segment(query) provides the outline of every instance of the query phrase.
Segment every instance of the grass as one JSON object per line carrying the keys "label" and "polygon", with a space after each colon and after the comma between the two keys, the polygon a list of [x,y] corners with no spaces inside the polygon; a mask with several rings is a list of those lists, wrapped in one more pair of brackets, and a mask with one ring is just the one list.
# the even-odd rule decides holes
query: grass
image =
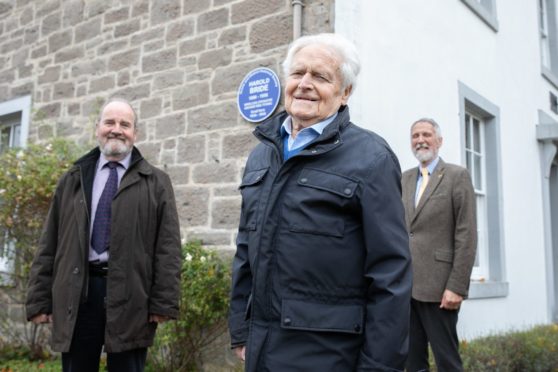
{"label": "grass", "polygon": [[[460,351],[466,372],[558,372],[558,323],[549,325],[538,326],[526,331],[514,331],[461,342]],[[61,364],[60,359],[44,361],[30,361],[21,356],[8,353],[3,353],[0,349],[0,372],[61,372]],[[436,371],[435,364],[431,362],[432,372]],[[147,364],[146,371],[152,370]],[[100,363],[104,366],[105,360]]]}
{"label": "grass", "polygon": [[[3,359],[0,352],[0,372],[62,372],[62,365],[60,357],[47,360],[30,360],[26,357],[12,358],[7,358]],[[104,371],[106,364],[106,358],[102,357],[100,363],[100,371]]]}
{"label": "grass", "polygon": [[0,363],[0,372],[58,372],[62,370],[60,360],[44,361],[13,360],[6,361],[2,360]]}

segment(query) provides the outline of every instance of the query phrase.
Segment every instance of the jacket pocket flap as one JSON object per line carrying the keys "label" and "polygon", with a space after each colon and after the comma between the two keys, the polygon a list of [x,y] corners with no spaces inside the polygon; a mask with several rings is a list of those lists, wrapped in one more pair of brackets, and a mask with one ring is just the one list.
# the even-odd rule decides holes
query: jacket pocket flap
{"label": "jacket pocket flap", "polygon": [[287,329],[333,332],[339,332],[357,334],[362,334],[364,326],[364,313],[363,306],[348,304],[338,305],[304,302],[306,301],[284,299],[282,302],[281,327]]}
{"label": "jacket pocket flap", "polygon": [[349,198],[353,196],[358,185],[358,182],[344,176],[317,169],[310,168],[304,168],[301,172],[298,179],[298,184],[302,186],[314,188],[331,192],[343,197]]}
{"label": "jacket pocket flap", "polygon": [[262,169],[250,171],[247,171],[244,175],[241,183],[239,187],[240,188],[247,186],[251,186],[256,184],[262,181],[267,173],[269,168],[266,168]]}
{"label": "jacket pocket flap", "polygon": [[435,259],[439,261],[447,262],[452,263],[453,261],[453,252],[449,250],[441,250],[441,249],[435,251]]}

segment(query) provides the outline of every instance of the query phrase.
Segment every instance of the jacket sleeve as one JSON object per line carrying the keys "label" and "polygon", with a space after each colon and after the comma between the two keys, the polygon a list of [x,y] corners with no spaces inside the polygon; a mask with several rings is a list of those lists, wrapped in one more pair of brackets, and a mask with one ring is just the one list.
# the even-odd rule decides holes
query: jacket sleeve
{"label": "jacket sleeve", "polygon": [[158,210],[157,214],[158,222],[157,236],[155,242],[153,264],[153,280],[149,300],[149,313],[166,316],[174,319],[178,318],[179,306],[181,265],[182,259],[180,236],[180,229],[174,193],[170,179],[164,172],[160,177],[161,186],[158,195]]}
{"label": "jacket sleeve", "polygon": [[249,326],[248,323],[249,301],[252,283],[252,275],[248,255],[248,232],[240,227],[237,237],[237,249],[233,260],[232,273],[232,283],[230,304],[229,317],[229,329],[232,347],[240,346],[246,344]]}
{"label": "jacket sleeve", "polygon": [[59,207],[62,179],[57,187],[48,212],[46,220],[44,224],[35,256],[31,265],[26,300],[26,316],[28,320],[39,314],[52,314],[52,288],[54,260],[57,251]]}
{"label": "jacket sleeve", "polygon": [[399,164],[394,154],[387,150],[374,161],[368,178],[362,186],[361,197],[362,220],[364,233],[364,242],[366,251],[365,272],[368,284],[366,311],[365,339],[361,351],[357,371],[403,371],[408,349],[408,336],[410,316],[410,305],[412,281],[411,263],[407,231],[405,226],[404,211],[401,199],[401,174]]}
{"label": "jacket sleeve", "polygon": [[470,277],[476,254],[477,242],[476,203],[474,190],[469,173],[466,169],[461,169],[460,173],[455,177],[452,197],[455,226],[454,239],[454,255],[452,269],[445,288],[461,295],[467,298],[470,279]]}

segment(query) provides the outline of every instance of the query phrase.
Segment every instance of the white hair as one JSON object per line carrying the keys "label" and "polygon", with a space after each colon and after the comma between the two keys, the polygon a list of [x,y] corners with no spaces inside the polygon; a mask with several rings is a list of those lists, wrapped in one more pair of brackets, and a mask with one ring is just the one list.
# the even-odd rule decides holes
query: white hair
{"label": "white hair", "polygon": [[442,134],[441,129],[437,122],[434,119],[426,117],[424,117],[415,121],[411,126],[411,132],[416,124],[423,122],[430,124],[433,128],[438,139],[442,138]]}
{"label": "white hair", "polygon": [[341,59],[340,70],[343,81],[342,89],[351,86],[353,92],[355,88],[357,79],[361,66],[359,56],[353,43],[344,37],[338,34],[328,33],[320,33],[322,34],[310,35],[301,37],[293,41],[290,45],[285,59],[282,64],[284,75],[288,77],[293,59],[297,52],[309,45],[322,45],[334,52]]}

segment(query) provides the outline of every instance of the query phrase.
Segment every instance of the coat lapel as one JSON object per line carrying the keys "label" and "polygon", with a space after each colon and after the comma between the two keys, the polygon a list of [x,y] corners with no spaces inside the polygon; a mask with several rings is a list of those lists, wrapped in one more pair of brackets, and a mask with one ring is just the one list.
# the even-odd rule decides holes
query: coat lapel
{"label": "coat lapel", "polygon": [[418,176],[418,167],[413,169],[408,173],[403,180],[403,191],[404,189],[403,201],[405,208],[405,210],[409,212],[405,214],[406,218],[407,226],[410,226],[411,221],[414,216],[414,212],[415,208],[414,203],[414,198],[416,189],[416,185]]}

